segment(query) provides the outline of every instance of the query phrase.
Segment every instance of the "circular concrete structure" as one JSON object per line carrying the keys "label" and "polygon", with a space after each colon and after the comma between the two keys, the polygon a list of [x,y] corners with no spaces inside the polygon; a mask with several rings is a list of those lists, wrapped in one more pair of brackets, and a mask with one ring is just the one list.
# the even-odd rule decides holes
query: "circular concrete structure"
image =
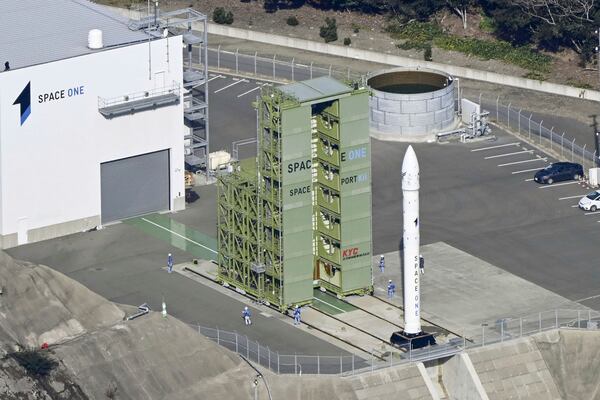
{"label": "circular concrete structure", "polygon": [[451,76],[438,71],[423,69],[391,69],[372,74],[367,79],[367,85],[371,88],[370,109],[370,124],[372,135],[377,138],[387,140],[427,140],[434,134],[441,131],[450,130],[456,126],[455,101],[455,81]]}

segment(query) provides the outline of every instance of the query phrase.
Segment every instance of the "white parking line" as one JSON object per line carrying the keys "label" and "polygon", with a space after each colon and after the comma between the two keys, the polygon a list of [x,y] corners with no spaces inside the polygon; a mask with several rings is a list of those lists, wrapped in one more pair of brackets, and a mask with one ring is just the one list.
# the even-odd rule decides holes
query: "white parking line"
{"label": "white parking line", "polygon": [[510,153],[508,153],[497,155],[490,156],[483,158],[486,159],[491,159],[505,157],[510,156],[527,153],[533,153],[533,150],[526,150],[522,151]]}
{"label": "white parking line", "polygon": [[587,194],[580,194],[582,195],[570,196],[564,197],[557,199],[560,200],[564,200],[576,198],[580,198],[586,195]]}
{"label": "white parking line", "polygon": [[576,205],[572,205],[571,208],[579,207],[579,206],[577,203]]}
{"label": "white parking line", "polygon": [[209,82],[210,82],[215,79],[220,78],[225,78],[225,77],[221,75],[217,75],[213,77],[206,81]]}
{"label": "white parking line", "polygon": [[508,166],[513,165],[525,163],[538,161],[542,161],[546,162],[547,160],[547,158],[535,158],[537,159],[533,159],[520,161],[502,164],[499,164],[498,167]]}
{"label": "white parking line", "polygon": [[531,168],[533,169],[529,169],[517,171],[512,172],[511,174],[517,174],[530,172],[537,171],[541,168]]}
{"label": "white parking line", "polygon": [[267,83],[262,83],[264,84],[260,84],[259,86],[245,92],[237,96],[238,98],[250,93],[259,89],[267,85]]}
{"label": "white parking line", "polygon": [[551,184],[542,186],[538,186],[538,188],[542,189],[547,188],[557,187],[566,185],[577,184],[580,182],[578,181],[570,181],[572,182],[568,182],[556,184]]}
{"label": "white parking line", "polygon": [[526,182],[533,181],[534,179],[535,178],[531,178],[523,180]]}
{"label": "white parking line", "polygon": [[248,82],[249,81],[245,79],[241,79],[241,80],[236,81],[231,84],[217,90],[212,93],[217,93],[233,86],[240,83],[244,82]]}
{"label": "white parking line", "polygon": [[597,211],[593,212],[587,212],[583,215],[593,215],[600,214],[600,211]]}
{"label": "white parking line", "polygon": [[482,148],[475,149],[471,150],[471,152],[475,152],[488,150],[500,148],[504,147],[513,146],[519,145],[519,142],[514,142],[516,143],[512,143],[494,146]]}

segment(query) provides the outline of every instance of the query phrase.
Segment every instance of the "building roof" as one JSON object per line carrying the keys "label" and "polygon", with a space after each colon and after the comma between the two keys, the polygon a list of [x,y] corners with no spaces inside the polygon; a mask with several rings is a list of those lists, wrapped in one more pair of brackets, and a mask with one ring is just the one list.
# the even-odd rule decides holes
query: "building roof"
{"label": "building roof", "polygon": [[148,36],[142,31],[131,31],[127,25],[127,19],[113,14],[105,8],[85,0],[0,0],[0,71],[4,70],[4,62],[8,61],[13,69],[54,61],[99,51],[87,49],[88,33],[91,29],[100,29],[103,33],[104,49],[147,40]]}
{"label": "building roof", "polygon": [[296,98],[300,103],[307,102],[327,97],[330,97],[352,92],[352,88],[328,76],[326,76],[317,78],[285,85],[279,87],[280,90]]}

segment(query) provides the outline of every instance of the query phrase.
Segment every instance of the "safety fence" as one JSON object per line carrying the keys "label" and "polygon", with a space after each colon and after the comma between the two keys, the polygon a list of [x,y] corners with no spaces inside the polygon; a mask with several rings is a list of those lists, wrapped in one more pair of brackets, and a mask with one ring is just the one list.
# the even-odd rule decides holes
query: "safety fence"
{"label": "safety fence", "polygon": [[482,323],[480,328],[463,332],[463,337],[455,337],[445,343],[414,350],[409,346],[403,351],[381,353],[381,349],[373,349],[362,353],[370,355],[362,357],[350,353],[337,356],[326,355],[283,354],[259,343],[245,335],[216,328],[209,328],[198,325],[190,325],[204,336],[218,344],[243,356],[248,360],[277,374],[317,374],[346,376],[406,364],[447,358],[468,349],[490,345],[529,336],[543,332],[560,328],[585,329],[596,330],[600,324],[600,313],[589,309],[573,310],[559,309],[516,318],[506,318]]}
{"label": "safety fence", "polygon": [[222,50],[220,45],[216,48],[208,48],[208,63],[211,68],[217,71],[227,70],[238,74],[242,73],[258,77],[270,79],[276,81],[298,81],[316,78],[323,76],[330,76],[340,80],[360,80],[361,74],[353,71],[349,68],[341,69],[332,65],[323,65],[312,62],[308,63],[297,62],[295,58],[291,58],[275,54],[267,56],[258,54],[258,51],[251,54],[244,54],[237,49],[233,51]]}
{"label": "safety fence", "polygon": [[561,132],[555,131],[554,127],[549,124],[545,125],[543,120],[537,121],[533,119],[533,114],[512,106],[512,104],[505,105],[501,101],[499,96],[494,99],[484,99],[481,93],[478,98],[472,98],[471,101],[476,101],[484,108],[490,112],[490,118],[500,125],[504,126],[531,142],[548,149],[555,154],[562,160],[566,160],[579,163],[583,165],[585,169],[592,167],[600,166],[600,155],[597,150],[593,146],[583,143],[579,143],[566,132]]}

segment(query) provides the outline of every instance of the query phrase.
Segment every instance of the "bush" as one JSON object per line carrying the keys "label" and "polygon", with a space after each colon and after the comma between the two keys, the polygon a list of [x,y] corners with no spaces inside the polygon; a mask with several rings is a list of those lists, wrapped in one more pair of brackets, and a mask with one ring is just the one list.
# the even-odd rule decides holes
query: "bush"
{"label": "bush", "polygon": [[430,42],[425,42],[409,40],[406,40],[405,42],[395,45],[400,49],[405,50],[409,50],[413,49],[416,50],[421,51],[425,50],[429,45],[430,48]]}
{"label": "bush", "polygon": [[425,61],[432,61],[432,49],[431,44],[428,43],[425,47],[423,56]]}
{"label": "bush", "polygon": [[324,38],[325,43],[336,41],[338,39],[337,30],[337,26],[336,19],[332,18],[326,17],[325,21],[325,25],[320,27],[320,37]]}
{"label": "bush", "polygon": [[298,19],[294,16],[289,16],[286,20],[287,25],[291,26],[295,26],[299,25],[299,23]]}
{"label": "bush", "polygon": [[353,33],[358,34],[360,31],[360,26],[358,24],[354,23],[353,24],[352,22],[351,27],[353,31]]}
{"label": "bush", "polygon": [[349,46],[351,43],[351,38],[347,37],[345,39],[344,37],[343,43],[345,46]]}
{"label": "bush", "polygon": [[530,71],[523,75],[524,78],[536,80],[540,81],[544,81],[546,80],[546,76],[543,74],[538,72],[532,71]]}
{"label": "bush", "polygon": [[10,355],[31,375],[41,377],[49,375],[55,367],[59,364],[50,357],[48,351],[36,350],[25,350],[13,353]]}
{"label": "bush", "polygon": [[385,30],[395,39],[407,39],[416,42],[425,42],[430,41],[443,34],[442,29],[437,24],[429,22],[421,22],[413,21],[406,24],[402,24],[395,22],[388,25]]}
{"label": "bush", "polygon": [[234,20],[232,12],[224,9],[223,7],[217,7],[213,12],[213,16],[212,18],[215,23],[220,24],[225,24],[229,25],[233,23]]}
{"label": "bush", "polygon": [[496,29],[496,27],[494,21],[492,18],[486,15],[481,15],[481,19],[479,25],[479,29],[484,32],[490,33],[494,33]]}

